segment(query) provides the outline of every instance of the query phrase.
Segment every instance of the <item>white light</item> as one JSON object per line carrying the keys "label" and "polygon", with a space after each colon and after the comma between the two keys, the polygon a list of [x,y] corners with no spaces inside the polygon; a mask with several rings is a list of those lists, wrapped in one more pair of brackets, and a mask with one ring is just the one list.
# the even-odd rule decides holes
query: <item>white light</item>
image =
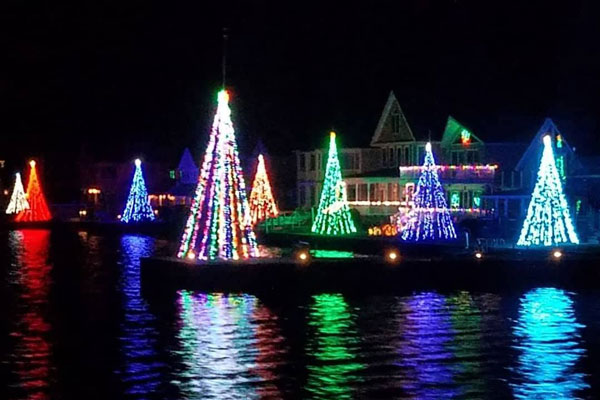
{"label": "white light", "polygon": [[194,260],[196,256],[195,253],[191,252],[189,252],[187,256],[188,259],[193,260]]}
{"label": "white light", "polygon": [[135,165],[138,167],[142,166],[141,165],[141,161],[139,158],[135,160]]}
{"label": "white light", "polygon": [[481,252],[477,252],[476,251],[475,256],[477,259],[482,259],[483,255]]}
{"label": "white light", "polygon": [[386,256],[389,261],[394,262],[398,260],[399,256],[398,252],[394,250],[391,250],[387,252]]}
{"label": "white light", "polygon": [[[553,257],[556,259],[560,259],[562,256],[563,255],[561,251],[557,250],[556,249],[553,253]],[[548,137],[547,135],[546,137]]]}
{"label": "white light", "polygon": [[298,258],[303,261],[307,260],[308,256],[306,252],[301,252],[300,254],[299,252]]}

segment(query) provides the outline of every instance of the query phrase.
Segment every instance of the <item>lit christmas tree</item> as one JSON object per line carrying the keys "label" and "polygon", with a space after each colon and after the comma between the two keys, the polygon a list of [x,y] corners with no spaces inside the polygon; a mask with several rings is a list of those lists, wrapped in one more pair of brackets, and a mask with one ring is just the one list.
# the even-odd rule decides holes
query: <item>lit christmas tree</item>
{"label": "lit christmas tree", "polygon": [[456,233],[447,204],[442,186],[438,177],[437,168],[430,143],[427,143],[425,156],[421,174],[419,178],[415,192],[413,196],[414,206],[410,211],[408,220],[402,232],[402,239],[409,241],[424,241],[456,239]]}
{"label": "lit christmas tree", "polygon": [[197,187],[183,235],[178,257],[206,259],[234,259],[258,257],[258,252],[256,240],[252,225],[242,170],[240,164],[234,130],[231,118],[231,111],[228,104],[230,94],[225,90],[221,90],[218,95],[218,105],[202,166]]}
{"label": "lit christmas tree", "polygon": [[555,161],[550,134],[543,137],[544,148],[541,160],[536,183],[534,188],[526,217],[517,244],[519,246],[550,246],[560,244],[580,244],[572,222],[567,202],[563,190],[560,176]]}
{"label": "lit christmas tree", "polygon": [[259,154],[257,168],[250,196],[250,211],[252,223],[255,224],[268,218],[276,217],[278,215],[278,211],[271,188],[268,176],[266,170],[263,154]]}
{"label": "lit christmas tree", "polygon": [[38,222],[49,221],[52,217],[47,205],[41,186],[39,182],[36,170],[36,164],[34,160],[30,160],[30,172],[28,180],[26,196],[29,204],[29,208],[21,211],[15,217],[15,221],[22,222]]}
{"label": "lit christmas tree", "polygon": [[344,235],[356,232],[356,228],[352,219],[346,196],[346,186],[342,179],[340,163],[338,157],[335,132],[331,132],[328,158],[318,211],[312,226],[312,232],[323,235]]}
{"label": "lit christmas tree", "polygon": [[21,179],[20,173],[16,173],[15,180],[14,188],[11,196],[10,201],[6,210],[6,214],[17,214],[20,212],[29,208],[29,204],[27,200],[26,196]]}
{"label": "lit christmas tree", "polygon": [[135,170],[126,205],[121,218],[121,222],[126,223],[134,222],[134,223],[146,221],[154,221],[155,217],[153,210],[149,202],[147,190],[141,167],[141,159],[135,159]]}

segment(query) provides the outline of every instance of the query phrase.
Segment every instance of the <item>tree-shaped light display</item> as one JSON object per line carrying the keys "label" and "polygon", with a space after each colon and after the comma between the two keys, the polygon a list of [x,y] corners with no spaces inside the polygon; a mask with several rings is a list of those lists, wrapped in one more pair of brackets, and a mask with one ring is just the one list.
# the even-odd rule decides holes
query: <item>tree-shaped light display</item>
{"label": "tree-shaped light display", "polygon": [[127,223],[133,222],[134,223],[146,221],[154,221],[155,217],[153,210],[149,202],[147,189],[145,183],[141,166],[141,159],[135,159],[135,170],[127,201],[120,222]]}
{"label": "tree-shaped light display", "polygon": [[523,226],[517,244],[519,246],[551,246],[559,244],[580,244],[570,216],[569,208],[564,194],[560,177],[555,161],[550,134],[543,137],[544,148],[536,182]]}
{"label": "tree-shaped light display", "polygon": [[36,164],[34,160],[31,160],[29,164],[30,166],[30,172],[28,180],[26,196],[30,207],[21,211],[15,216],[15,221],[22,222],[38,222],[49,221],[52,217],[47,205],[36,171]]}
{"label": "tree-shaped light display", "polygon": [[407,223],[402,232],[402,239],[409,241],[426,241],[456,239],[456,233],[447,204],[442,186],[438,177],[437,168],[433,154],[431,144],[427,142],[424,162],[421,168],[422,169],[413,198],[414,206],[409,212],[409,217]]}
{"label": "tree-shaped light display", "polygon": [[29,208],[29,204],[27,200],[26,196],[21,179],[20,173],[16,173],[14,186],[10,201],[6,210],[6,214],[17,214],[20,212]]}
{"label": "tree-shaped light display", "polygon": [[259,153],[256,173],[253,182],[249,201],[250,203],[250,211],[252,223],[255,224],[268,218],[276,217],[278,215],[278,211],[271,188],[268,175],[266,169],[263,155]]}
{"label": "tree-shaped light display", "polygon": [[342,179],[341,171],[336,144],[336,133],[331,131],[328,159],[325,172],[325,177],[321,194],[317,215],[312,226],[312,232],[323,235],[344,235],[356,232],[356,228],[352,219],[346,196],[346,186]]}
{"label": "tree-shaped light display", "polygon": [[255,235],[253,230],[243,175],[239,159],[234,129],[231,119],[231,111],[229,107],[229,93],[225,90],[221,90],[218,95],[218,105],[202,166],[195,195],[182,237],[178,257],[193,259],[235,259],[257,257],[258,253]]}

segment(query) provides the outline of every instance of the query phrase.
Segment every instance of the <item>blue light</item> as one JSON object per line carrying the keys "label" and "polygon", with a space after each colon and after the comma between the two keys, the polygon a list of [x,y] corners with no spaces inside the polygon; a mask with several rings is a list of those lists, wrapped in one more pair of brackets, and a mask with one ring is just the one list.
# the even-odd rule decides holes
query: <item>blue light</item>
{"label": "blue light", "polygon": [[125,223],[133,222],[154,221],[155,217],[152,208],[149,203],[148,194],[145,183],[141,167],[141,161],[137,158],[135,161],[135,172],[126,205],[122,215],[121,221]]}
{"label": "blue light", "polygon": [[437,168],[432,152],[431,144],[427,142],[425,156],[421,174],[413,197],[414,201],[414,206],[409,212],[409,218],[406,226],[402,232],[402,239],[408,241],[423,241],[456,239],[456,234],[453,222],[444,196],[444,192],[438,177]]}
{"label": "blue light", "polygon": [[569,399],[576,398],[579,391],[589,387],[585,380],[584,374],[578,371],[576,365],[585,352],[581,345],[581,331],[584,325],[577,323],[571,298],[565,291],[553,288],[537,288],[524,295],[520,302],[519,318],[514,328],[515,342],[513,346],[519,353],[518,364],[516,370],[518,383],[512,385],[515,397],[524,399],[537,398]]}

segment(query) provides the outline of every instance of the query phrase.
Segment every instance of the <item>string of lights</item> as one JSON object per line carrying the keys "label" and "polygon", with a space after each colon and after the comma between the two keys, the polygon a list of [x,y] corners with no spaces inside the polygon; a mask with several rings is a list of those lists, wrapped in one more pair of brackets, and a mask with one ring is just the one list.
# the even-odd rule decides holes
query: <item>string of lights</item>
{"label": "string of lights", "polygon": [[413,197],[414,205],[413,209],[409,212],[407,224],[402,230],[402,239],[408,241],[444,240],[456,238],[455,228],[448,209],[442,186],[439,180],[432,151],[431,144],[427,142],[422,172],[419,178],[415,192]]}
{"label": "string of lights", "polygon": [[6,210],[6,214],[17,214],[24,210],[29,209],[29,206],[22,182],[20,173],[15,173],[15,182],[12,194],[8,205]]}
{"label": "string of lights", "polygon": [[234,129],[231,119],[231,111],[228,104],[230,95],[223,89],[218,94],[218,104],[199,178],[198,184],[181,240],[181,244],[177,256],[181,258],[210,260],[215,259],[234,259],[258,257],[258,249],[252,224],[243,175],[239,159]]}
{"label": "string of lights", "polygon": [[336,143],[336,136],[335,132],[330,132],[330,141],[328,158],[323,186],[316,218],[313,223],[311,231],[321,235],[346,235],[357,231],[351,216],[346,194],[346,186],[342,180],[341,169],[339,161]]}
{"label": "string of lights", "polygon": [[252,187],[249,201],[250,205],[250,211],[252,223],[255,224],[268,218],[276,217],[279,213],[274,199],[265,165],[263,154],[258,155],[258,163],[256,172]]}
{"label": "string of lights", "polygon": [[40,222],[49,221],[52,217],[52,216],[47,205],[45,197],[38,179],[36,168],[36,162],[32,159],[29,164],[30,166],[30,172],[28,180],[26,196],[29,204],[29,208],[20,211],[15,217],[15,221],[22,222]]}
{"label": "string of lights", "polygon": [[517,244],[519,246],[551,246],[564,243],[569,244],[579,244],[579,240],[572,222],[568,205],[563,190],[560,175],[555,162],[551,136],[546,134],[543,139],[544,147],[536,182],[526,216]]}
{"label": "string of lights", "polygon": [[121,218],[121,222],[126,223],[134,222],[135,223],[146,221],[155,221],[155,216],[153,210],[150,204],[147,190],[141,166],[141,159],[135,159],[135,170],[127,201]]}

